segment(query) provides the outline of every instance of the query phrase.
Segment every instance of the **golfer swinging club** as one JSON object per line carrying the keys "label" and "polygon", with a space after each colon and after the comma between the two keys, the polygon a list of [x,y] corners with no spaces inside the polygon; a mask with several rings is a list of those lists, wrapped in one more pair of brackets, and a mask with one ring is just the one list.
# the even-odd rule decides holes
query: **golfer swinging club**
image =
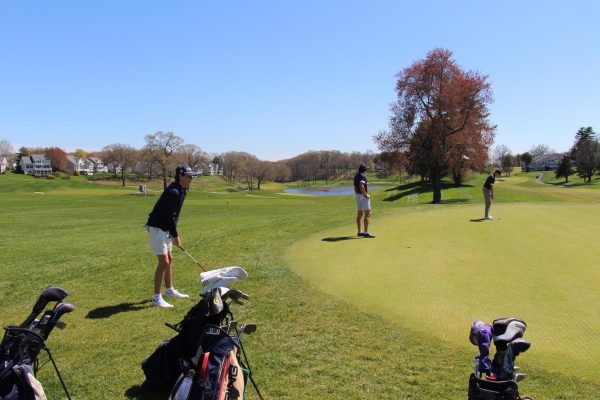
{"label": "golfer swinging club", "polygon": [[[366,165],[361,163],[358,169],[358,173],[354,176],[354,186],[357,208],[357,215],[356,220],[358,231],[357,237],[374,238],[376,236],[371,234],[368,231],[368,227],[370,219],[371,213],[370,195],[368,193],[367,181],[368,181],[365,173],[367,169]],[[361,219],[363,222],[364,230],[361,229]]]}
{"label": "golfer swinging club", "polygon": [[489,175],[486,180],[482,189],[484,197],[485,203],[485,219],[492,220],[493,218],[489,213],[492,202],[494,199],[493,185],[494,187],[496,177],[501,177],[501,172],[498,168],[494,173]]}
{"label": "golfer swinging club", "polygon": [[177,247],[181,247],[181,239],[177,231],[177,225],[181,208],[192,180],[197,175],[188,165],[179,165],[175,172],[175,182],[171,183],[161,195],[150,214],[146,225],[149,233],[153,255],[157,255],[158,263],[154,277],[154,295],[151,305],[163,308],[170,308],[174,306],[164,300],[161,293],[163,280],[165,281],[167,296],[177,298],[189,298],[189,295],[181,293],[173,287],[172,272],[172,248],[173,242]]}

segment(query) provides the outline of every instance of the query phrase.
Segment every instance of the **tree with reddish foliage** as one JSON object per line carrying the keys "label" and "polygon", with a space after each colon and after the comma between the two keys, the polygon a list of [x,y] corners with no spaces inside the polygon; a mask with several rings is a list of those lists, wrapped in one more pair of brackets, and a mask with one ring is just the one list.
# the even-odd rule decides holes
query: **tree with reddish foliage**
{"label": "tree with reddish foliage", "polygon": [[405,167],[405,163],[403,159],[403,154],[399,152],[385,152],[385,151],[376,155],[373,160],[375,164],[384,168],[389,173],[396,173],[399,175],[401,175]]}
{"label": "tree with reddish foliage", "polygon": [[59,171],[66,172],[67,168],[67,156],[66,152],[62,149],[58,147],[49,147],[44,150],[44,153],[47,158],[50,159],[51,167],[53,172]]}
{"label": "tree with reddish foliage", "polygon": [[466,168],[481,169],[487,158],[487,149],[493,141],[495,128],[489,121],[487,105],[493,101],[491,87],[487,81],[487,77],[476,72],[462,70],[452,58],[452,52],[445,49],[435,49],[428,53],[425,59],[418,61],[397,75],[398,79],[396,87],[399,99],[391,106],[390,130],[378,133],[374,138],[381,151],[405,153],[408,164],[408,170],[429,178],[433,188],[433,203],[441,203],[441,180],[447,174],[461,176]]}

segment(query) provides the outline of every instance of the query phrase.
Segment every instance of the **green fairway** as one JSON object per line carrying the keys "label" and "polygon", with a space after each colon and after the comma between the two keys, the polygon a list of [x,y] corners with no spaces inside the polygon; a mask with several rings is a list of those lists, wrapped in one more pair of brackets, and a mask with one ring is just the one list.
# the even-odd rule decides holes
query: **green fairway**
{"label": "green fairway", "polygon": [[[237,264],[249,271],[249,279],[236,286],[252,296],[245,307],[233,307],[238,321],[258,323],[258,331],[245,342],[257,382],[267,399],[456,399],[465,397],[470,364],[476,348],[467,346],[466,331],[472,319],[518,314],[531,324],[527,334],[534,346],[521,359],[529,375],[522,388],[540,398],[598,399],[597,366],[590,364],[599,346],[587,348],[597,330],[596,322],[578,319],[573,327],[566,327],[564,317],[594,319],[595,290],[581,290],[576,299],[568,297],[580,285],[597,286],[597,276],[590,264],[598,254],[584,231],[596,222],[599,191],[540,186],[525,174],[499,180],[497,215],[504,219],[490,223],[469,222],[481,215],[480,176],[462,186],[444,189],[444,205],[430,207],[431,193],[413,182],[388,182],[394,185],[373,192],[374,215],[373,231],[381,236],[374,240],[322,242],[322,238],[355,234],[353,196],[325,197],[282,195],[283,184],[265,183],[260,191],[247,192],[218,177],[203,177],[195,181],[183,208],[179,228],[185,248],[211,268]],[[149,183],[149,196],[137,195],[137,182],[121,185],[89,182],[82,178],[48,180],[9,174],[0,176],[0,324],[19,324],[28,314],[41,289],[52,284],[66,287],[77,310],[63,318],[67,329],[54,331],[48,342],[74,399],[165,399],[138,393],[144,377],[139,364],[162,340],[173,335],[163,322],[178,322],[198,298],[198,268],[180,252],[174,251],[175,286],[191,295],[192,301],[175,301],[176,309],[166,310],[149,307],[156,258],[150,254],[147,233],[141,228],[161,189],[161,182]],[[553,261],[541,269],[526,268],[518,285],[532,291],[531,296],[515,290],[522,311],[511,308],[514,303],[472,301],[468,291],[478,283],[492,289],[491,266],[484,265],[484,256],[507,270],[516,267],[500,263],[505,258],[515,259],[517,251],[535,266],[539,256]],[[62,389],[49,364],[38,374],[50,399],[63,398]],[[299,248],[323,253],[316,265],[289,260],[287,248],[299,258],[310,254],[297,254]],[[358,269],[350,256],[356,243],[372,252]],[[564,338],[571,340],[576,359],[564,356],[566,368],[555,368],[555,360],[568,350]],[[519,247],[519,240],[529,235],[541,239],[536,248]],[[566,270],[586,272],[584,281],[565,275]],[[386,249],[375,249],[393,239],[394,259]],[[561,320],[552,333],[547,330],[557,313]],[[422,272],[409,270],[418,255]],[[390,273],[382,277],[370,272],[386,267]],[[570,222],[585,209],[590,209],[585,219]],[[389,287],[385,302],[374,300]],[[578,377],[566,370],[578,364]],[[424,240],[450,237],[446,243]],[[454,317],[438,314],[446,308]],[[518,228],[517,220],[531,222]],[[573,244],[574,231],[582,233]],[[549,226],[532,222],[549,220]],[[250,400],[258,397],[249,389]]]}
{"label": "green fairway", "polygon": [[463,345],[476,352],[465,337],[471,322],[478,318],[490,322],[495,318],[517,316],[526,320],[530,327],[526,335],[533,343],[531,351],[520,358],[525,366],[536,364],[549,371],[586,377],[600,383],[600,317],[596,304],[600,303],[597,239],[597,228],[600,224],[600,207],[596,204],[503,204],[494,210],[501,220],[481,221],[481,206],[427,207],[400,211],[373,222],[373,231],[379,235],[374,239],[328,241],[323,239],[341,237],[353,233],[355,227],[351,225],[322,232],[296,244],[289,254],[295,269],[311,283],[338,298],[354,304],[365,311],[375,312],[395,322],[420,331],[425,335]]}

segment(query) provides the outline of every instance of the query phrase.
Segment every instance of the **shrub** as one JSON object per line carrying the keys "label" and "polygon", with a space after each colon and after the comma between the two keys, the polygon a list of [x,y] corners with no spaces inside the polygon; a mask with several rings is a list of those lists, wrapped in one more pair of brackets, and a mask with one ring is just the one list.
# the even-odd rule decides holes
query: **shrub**
{"label": "shrub", "polygon": [[50,180],[54,179],[56,178],[52,175],[47,175],[46,178]]}
{"label": "shrub", "polygon": [[69,180],[70,178],[70,176],[68,175],[63,175],[65,176],[61,176],[61,179],[65,180]]}
{"label": "shrub", "polygon": [[75,176],[80,176],[80,171],[75,170],[73,174]]}

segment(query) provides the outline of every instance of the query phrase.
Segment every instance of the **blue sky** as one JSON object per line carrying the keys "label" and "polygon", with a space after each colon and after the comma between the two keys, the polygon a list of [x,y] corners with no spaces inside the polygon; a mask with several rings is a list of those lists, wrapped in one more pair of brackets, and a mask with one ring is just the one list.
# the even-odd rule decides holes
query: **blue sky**
{"label": "blue sky", "polygon": [[451,49],[457,62],[464,70],[476,70],[489,76],[496,100],[490,107],[492,122],[498,125],[495,145],[505,144],[516,154],[543,143],[560,152],[569,149],[580,126],[591,126],[600,131],[599,95],[600,91],[600,2],[575,0],[568,2],[530,1],[330,1],[34,1],[0,0],[0,139],[7,139],[15,146],[58,146],[70,151],[79,148],[96,151],[113,142],[143,147],[145,135],[161,130],[173,132],[208,152],[246,151],[268,161],[288,158],[308,150],[377,151],[371,135],[388,127],[389,104],[395,100],[395,75],[436,47]]}

